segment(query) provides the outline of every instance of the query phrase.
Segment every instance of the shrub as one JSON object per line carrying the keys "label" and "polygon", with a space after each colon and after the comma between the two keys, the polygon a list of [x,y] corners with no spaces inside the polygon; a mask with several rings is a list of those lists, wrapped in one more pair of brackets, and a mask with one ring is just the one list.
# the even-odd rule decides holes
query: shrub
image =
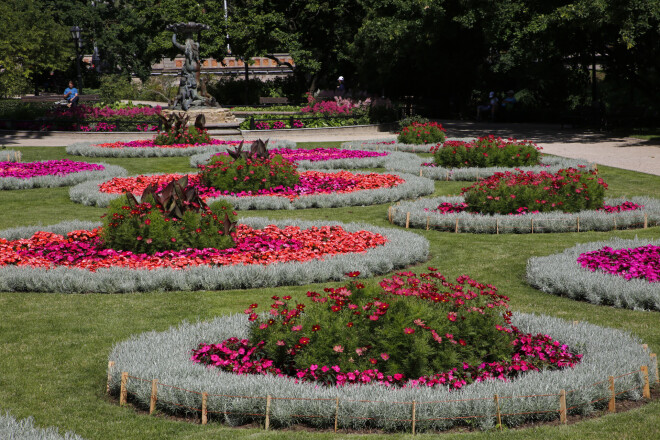
{"label": "shrub", "polygon": [[203,184],[220,190],[224,190],[232,192],[251,191],[255,192],[261,190],[278,186],[292,187],[299,183],[299,177],[296,169],[296,165],[286,160],[280,155],[275,155],[268,158],[263,158],[255,156],[232,158],[225,156],[213,156],[209,162],[209,165],[203,166],[200,172]]}
{"label": "shrub", "polygon": [[194,126],[190,126],[180,129],[176,129],[174,126],[170,131],[159,133],[154,139],[154,143],[157,145],[164,145],[187,144],[193,145],[196,144],[207,144],[211,142],[211,138],[208,134],[207,130],[201,130]]}
{"label": "shrub", "polygon": [[543,172],[538,173],[528,172],[515,172],[497,173],[467,188],[463,188],[463,193],[470,212],[479,212],[485,214],[500,214],[555,211],[576,212],[602,208],[604,203],[604,192],[607,187],[606,183],[592,171],[587,172],[572,168],[560,170],[554,174]]}
{"label": "shrub", "polygon": [[491,136],[479,138],[469,143],[461,141],[448,141],[434,151],[434,160],[436,165],[448,168],[481,167],[492,167],[496,166],[511,167],[538,165],[540,160],[540,148],[529,141],[518,141],[514,139],[504,140]]}
{"label": "shrub", "polygon": [[207,248],[224,249],[235,246],[231,232],[235,224],[236,214],[227,202],[216,202],[210,208],[201,199],[195,187],[187,187],[187,177],[177,181],[173,181],[160,191],[151,186],[146,188],[139,202],[129,193],[111,202],[108,211],[103,217],[102,240],[107,248],[149,254],[169,250],[180,250],[190,248],[200,249]]}
{"label": "shrub", "polygon": [[413,122],[412,124],[403,128],[398,136],[398,141],[407,144],[419,144],[440,143],[445,141],[445,130],[442,125],[435,122],[421,123]]}
{"label": "shrub", "polygon": [[411,125],[414,123],[423,124],[430,123],[429,119],[420,115],[411,115],[413,116],[408,116],[398,121],[398,132],[402,131],[406,127]]}

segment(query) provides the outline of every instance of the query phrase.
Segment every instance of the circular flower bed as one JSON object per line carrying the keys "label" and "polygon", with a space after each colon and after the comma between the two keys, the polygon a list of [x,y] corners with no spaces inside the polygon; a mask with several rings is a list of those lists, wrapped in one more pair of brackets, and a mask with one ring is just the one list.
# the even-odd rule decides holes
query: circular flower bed
{"label": "circular flower bed", "polygon": [[[296,163],[299,169],[307,169],[311,168],[322,169],[376,168],[384,166],[384,163],[393,155],[399,160],[407,159],[408,154],[403,153],[381,152],[358,150],[349,150],[333,148],[297,149],[285,148],[269,149],[270,155],[280,155],[287,160]],[[204,153],[191,156],[190,163],[192,167],[198,167],[201,165],[206,165],[209,159],[214,156],[227,153]]]}
{"label": "circular flower bed", "polygon": [[533,286],[545,292],[598,304],[624,308],[660,311],[660,278],[659,274],[660,264],[660,242],[645,240],[615,240],[582,244],[565,250],[563,253],[529,259],[527,267],[527,280]]}
{"label": "circular flower bed", "polygon": [[[202,153],[210,154],[225,151],[231,147],[236,147],[242,141],[212,139],[211,143],[205,144],[187,144],[157,145],[152,138],[147,140],[121,141],[109,142],[101,144],[93,144],[89,142],[79,142],[67,146],[66,151],[68,154],[91,157],[156,157],[189,156]],[[295,142],[277,140],[270,142],[271,147],[290,148],[295,148]]]}
{"label": "circular flower bed", "polygon": [[[434,189],[433,182],[428,179],[405,175],[369,173],[352,173],[345,171],[330,173],[309,170],[300,173],[301,182],[293,187],[275,187],[253,193],[249,192],[231,193],[207,187],[199,187],[200,193],[210,203],[219,199],[227,200],[239,210],[254,209],[291,209],[361,205],[366,205],[416,197],[432,193]],[[95,181],[75,186],[70,192],[71,199],[76,202],[94,206],[107,206],[110,200],[117,198],[122,192],[129,191],[138,194],[149,184],[156,183],[161,187],[173,178],[177,179],[183,176],[176,174],[166,174],[131,177],[106,181]],[[198,174],[190,174],[189,181],[197,186],[201,182]]]}
{"label": "circular flower bed", "polygon": [[[583,360],[573,368],[557,370],[530,371],[513,381],[485,380],[452,391],[444,386],[383,387],[372,382],[361,385],[323,387],[316,383],[300,383],[292,378],[269,375],[240,375],[190,362],[191,350],[205,344],[236,338],[247,339],[251,323],[242,315],[220,317],[212,322],[185,324],[161,333],[151,332],[136,336],[116,346],[108,358],[115,363],[108,373],[111,393],[118,394],[122,372],[148,380],[129,380],[126,387],[138,406],[148,407],[151,394],[151,379],[156,377],[163,386],[158,386],[158,410],[181,414],[181,407],[201,408],[202,392],[208,393],[207,411],[223,413],[222,420],[231,425],[263,421],[267,395],[272,396],[270,407],[270,426],[286,426],[303,423],[322,429],[333,426],[336,414],[339,429],[367,429],[410,430],[411,403],[416,402],[417,429],[421,431],[445,430],[465,425],[465,420],[475,420],[477,428],[490,429],[496,424],[493,394],[513,397],[500,400],[500,410],[504,415],[501,421],[508,426],[557,419],[559,390],[567,390],[567,404],[572,413],[589,414],[606,402],[609,395],[607,377],[624,375],[616,380],[616,391],[624,392],[617,398],[640,398],[641,374],[627,374],[651,363],[638,339],[624,332],[583,323],[575,325],[551,317],[520,314],[511,316],[512,324],[525,333],[550,335],[568,346],[579,347]],[[650,365],[651,380],[655,380],[654,365]],[[191,411],[192,417],[198,417],[198,412]],[[537,397],[516,398],[532,395]]]}
{"label": "circular flower bed", "polygon": [[428,254],[428,241],[414,234],[369,226],[351,224],[285,221],[274,222],[261,218],[243,219],[238,228],[235,247],[223,250],[209,249],[189,249],[159,252],[150,255],[100,248],[96,223],[65,223],[51,227],[19,228],[0,232],[0,273],[0,291],[14,291],[102,292],[106,293],[160,290],[211,290],[304,284],[341,278],[349,267],[359,267],[360,271],[370,276],[424,260]]}
{"label": "circular flower bed", "polygon": [[63,160],[55,160],[28,162],[0,162],[0,189],[26,189],[38,187],[54,187],[72,185],[91,179],[107,178],[113,176],[123,176],[127,174],[125,169],[114,165],[78,162],[65,159]]}

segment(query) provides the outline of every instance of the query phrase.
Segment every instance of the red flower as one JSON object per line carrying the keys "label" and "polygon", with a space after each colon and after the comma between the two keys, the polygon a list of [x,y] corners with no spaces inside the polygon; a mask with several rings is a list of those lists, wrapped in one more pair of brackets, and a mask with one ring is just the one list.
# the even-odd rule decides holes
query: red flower
{"label": "red flower", "polygon": [[303,337],[299,339],[299,343],[302,345],[307,345],[310,341],[310,339],[306,337]]}

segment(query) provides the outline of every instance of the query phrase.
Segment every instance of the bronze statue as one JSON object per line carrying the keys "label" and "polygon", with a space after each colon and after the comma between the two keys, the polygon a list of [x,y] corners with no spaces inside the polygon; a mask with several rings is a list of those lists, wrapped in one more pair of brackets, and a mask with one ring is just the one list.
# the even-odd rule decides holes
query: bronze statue
{"label": "bronze statue", "polygon": [[[173,109],[180,109],[187,111],[190,107],[209,106],[217,106],[215,99],[211,97],[206,97],[200,96],[197,89],[200,82],[201,63],[199,53],[199,44],[193,40],[193,32],[209,29],[208,25],[190,22],[188,23],[179,23],[168,25],[166,29],[173,31],[172,42],[175,47],[184,53],[185,58],[180,75],[179,91],[172,106]],[[177,43],[177,33],[182,33],[185,37],[185,44]]]}

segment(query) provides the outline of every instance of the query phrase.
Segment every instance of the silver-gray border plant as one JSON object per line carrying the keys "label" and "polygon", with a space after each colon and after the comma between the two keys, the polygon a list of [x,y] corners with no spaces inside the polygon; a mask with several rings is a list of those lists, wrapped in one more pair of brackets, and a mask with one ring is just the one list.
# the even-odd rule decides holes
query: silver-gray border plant
{"label": "silver-gray border plant", "polygon": [[[152,379],[158,379],[159,383],[176,387],[159,387],[157,409],[182,415],[181,407],[201,408],[201,392],[209,393],[207,411],[229,413],[215,418],[231,425],[263,421],[263,417],[244,416],[240,414],[264,414],[267,394],[280,399],[271,400],[270,421],[272,426],[286,427],[302,422],[318,428],[333,427],[337,398],[339,398],[338,423],[340,429],[358,429],[410,430],[411,401],[417,402],[417,429],[421,431],[445,430],[462,425],[464,421],[450,417],[475,417],[476,427],[490,430],[496,423],[493,396],[519,396],[542,395],[534,398],[500,399],[502,414],[519,414],[503,417],[504,425],[514,426],[529,422],[548,421],[558,418],[559,400],[557,396],[562,389],[567,390],[567,404],[573,414],[587,415],[606,404],[610,393],[607,378],[637,371],[644,365],[649,366],[650,380],[655,380],[655,366],[637,338],[627,333],[586,323],[571,324],[553,317],[515,313],[512,322],[524,332],[548,334],[584,355],[583,360],[572,369],[530,372],[510,382],[492,380],[474,384],[451,392],[443,387],[399,388],[389,389],[373,384],[335,388],[318,386],[312,383],[295,384],[293,380],[269,376],[237,375],[190,362],[191,351],[201,343],[218,343],[230,337],[244,338],[248,336],[248,321],[243,314],[220,317],[210,322],[186,323],[164,332],[151,332],[138,335],[116,345],[108,358],[115,364],[109,369],[109,386],[112,394],[119,394],[121,373],[125,372],[144,381],[128,380],[127,388],[138,406],[149,407]],[[640,399],[642,377],[639,372],[616,379],[616,390],[623,393],[617,398]],[[188,415],[199,417],[199,412],[188,411]],[[328,400],[300,400],[296,399],[324,399]],[[597,399],[606,399],[594,404]]]}
{"label": "silver-gray border plant", "polygon": [[4,148],[0,148],[0,162],[20,162],[21,158],[21,152],[16,150],[8,149]]}
{"label": "silver-gray border plant", "polygon": [[[322,194],[301,196],[292,200],[283,196],[257,196],[243,197],[221,196],[205,200],[209,204],[219,200],[225,200],[229,202],[238,210],[268,210],[291,209],[324,208],[351,206],[362,206],[386,203],[406,199],[411,199],[426,195],[432,194],[435,189],[433,181],[424,177],[420,177],[401,173],[387,173],[403,178],[405,182],[394,187],[362,190],[348,193],[340,193]],[[96,180],[82,183],[71,188],[69,192],[70,198],[74,202],[89,206],[106,207],[111,200],[118,198],[122,194],[101,193],[97,187],[105,180]],[[371,174],[367,172],[352,172],[356,174]],[[316,170],[324,173],[328,170]]]}
{"label": "silver-gray border plant", "polygon": [[464,198],[460,196],[447,196],[435,198],[425,198],[415,201],[407,201],[390,207],[393,224],[415,228],[424,228],[455,232],[484,233],[546,233],[563,232],[606,231],[621,229],[642,228],[644,224],[651,226],[660,224],[660,200],[647,197],[617,198],[605,198],[605,204],[616,205],[629,201],[645,206],[638,210],[615,213],[591,210],[587,210],[576,213],[549,212],[520,215],[493,215],[465,212],[443,214],[433,211],[441,203],[464,203]]}
{"label": "silver-gray border plant", "polygon": [[[111,148],[97,147],[98,143],[86,142],[77,142],[66,147],[66,153],[73,155],[92,157],[167,157],[190,156],[203,153],[207,154],[221,152],[234,147],[233,145],[208,145],[196,147],[180,148],[171,147],[137,148]],[[296,143],[292,141],[282,140],[274,140],[269,143],[271,146],[285,148],[295,148]],[[123,140],[116,140],[108,139],[105,143],[109,143]],[[248,143],[252,141],[245,141]]]}
{"label": "silver-gray border plant", "polygon": [[[389,138],[378,138],[366,140],[349,141],[342,143],[340,148],[351,149],[356,149],[382,151],[396,151],[414,153],[430,153],[432,148],[439,143],[419,144],[410,144],[400,143],[391,137]],[[448,138],[444,141],[464,141],[468,142],[474,139],[474,137],[467,137],[465,138]]]}
{"label": "silver-gray border plant", "polygon": [[[363,277],[370,277],[427,260],[429,252],[429,244],[426,239],[416,234],[398,229],[377,227],[369,224],[344,223],[332,221],[271,220],[265,218],[253,217],[241,219],[240,223],[260,228],[273,224],[279,227],[294,226],[305,228],[338,225],[351,232],[366,230],[384,235],[388,239],[384,245],[372,248],[363,253],[338,254],[307,262],[290,262],[268,265],[241,265],[214,267],[198,266],[180,270],[167,268],[151,269],[133,269],[118,267],[103,268],[93,272],[82,269],[61,267],[50,269],[10,266],[0,266],[0,291],[82,293],[88,292],[117,293],[144,291],[179,291],[245,289],[292,285],[298,285],[344,279],[347,272],[360,271]],[[9,229],[0,232],[0,236],[9,240],[31,237],[36,231],[48,231],[61,234],[74,230],[99,228],[100,223],[73,221],[44,227],[36,226]]]}
{"label": "silver-gray border plant", "polygon": [[40,428],[34,425],[34,420],[31,416],[25,419],[18,420],[12,416],[9,412],[4,413],[0,413],[0,438],[9,440],[14,439],[19,440],[83,440],[83,438],[72,432],[67,432],[63,435],[60,434],[57,428],[52,427],[44,428]]}
{"label": "silver-gray border plant", "polygon": [[577,258],[583,253],[597,250],[607,246],[614,249],[631,248],[649,245],[660,246],[660,240],[625,240],[616,238],[608,241],[592,242],[578,245],[567,249],[561,253],[543,257],[534,257],[528,260],[526,274],[528,283],[534,287],[544,292],[590,303],[639,310],[647,310],[660,311],[660,283],[651,283],[645,280],[636,279],[626,280],[625,278],[599,271],[593,272],[580,266],[577,262]]}
{"label": "silver-gray border plant", "polygon": [[112,165],[101,162],[94,164],[104,166],[103,170],[80,171],[60,176],[56,175],[37,176],[27,179],[22,179],[14,177],[0,177],[0,190],[15,190],[37,188],[50,188],[75,185],[93,179],[106,179],[124,176],[128,174],[126,170],[120,166]]}

